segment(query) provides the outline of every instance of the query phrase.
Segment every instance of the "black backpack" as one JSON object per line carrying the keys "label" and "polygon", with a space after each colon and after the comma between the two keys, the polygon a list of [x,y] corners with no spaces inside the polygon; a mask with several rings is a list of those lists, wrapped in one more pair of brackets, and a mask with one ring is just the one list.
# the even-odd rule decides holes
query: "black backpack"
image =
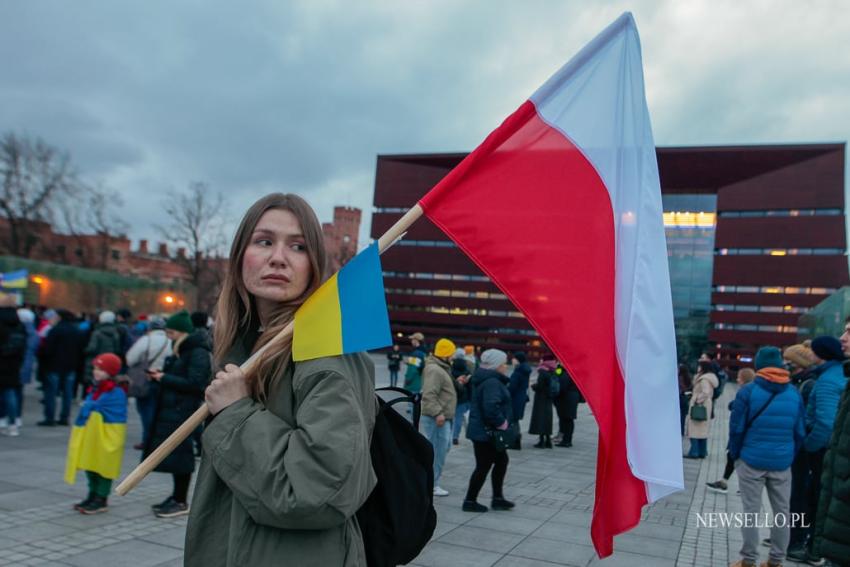
{"label": "black backpack", "polygon": [[[368,567],[393,567],[409,563],[418,556],[432,536],[436,525],[436,512],[433,505],[433,449],[429,441],[417,431],[419,417],[419,397],[401,388],[381,388],[376,391],[397,396],[387,402],[378,394],[379,405],[370,448],[373,469],[377,477],[377,484],[369,497],[356,514],[363,538]],[[413,424],[392,407],[398,403],[411,403]]]}

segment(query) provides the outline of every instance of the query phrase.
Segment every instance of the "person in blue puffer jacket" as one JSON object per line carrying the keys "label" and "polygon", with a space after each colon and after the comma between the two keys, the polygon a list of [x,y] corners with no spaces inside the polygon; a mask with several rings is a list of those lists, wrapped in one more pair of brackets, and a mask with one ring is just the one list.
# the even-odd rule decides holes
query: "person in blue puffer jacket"
{"label": "person in blue puffer jacket", "polygon": [[842,365],[845,358],[839,339],[829,336],[821,336],[812,341],[811,347],[816,357],[816,365],[811,372],[817,377],[806,402],[806,436],[804,442],[802,455],[807,467],[807,480],[805,494],[805,509],[806,529],[800,538],[788,549],[788,559],[800,562],[818,563],[822,559],[813,551],[817,510],[820,493],[824,458],[829,445],[842,393],[847,384]]}
{"label": "person in blue puffer jacket", "polygon": [[[768,566],[781,565],[786,555],[790,533],[789,504],[791,488],[791,465],[797,452],[802,446],[805,434],[804,423],[804,408],[800,394],[790,383],[790,372],[785,369],[781,352],[777,347],[768,346],[760,348],[755,357],[756,379],[740,389],[732,405],[728,449],[730,458],[735,459],[744,514],[754,517],[761,511],[762,487],[766,486],[773,513],[776,519],[783,518],[785,522],[773,521]],[[745,523],[742,527],[743,542],[740,561],[734,565],[748,566],[758,564],[759,529],[752,523]]]}

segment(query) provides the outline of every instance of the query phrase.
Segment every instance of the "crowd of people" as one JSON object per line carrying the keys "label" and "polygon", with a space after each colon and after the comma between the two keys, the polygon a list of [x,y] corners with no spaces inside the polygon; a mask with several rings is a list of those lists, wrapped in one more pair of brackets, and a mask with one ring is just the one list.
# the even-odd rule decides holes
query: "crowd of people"
{"label": "crowd of people", "polygon": [[[77,427],[88,432],[78,441],[71,436],[67,480],[73,484],[77,468],[86,472],[89,486],[89,495],[74,507],[84,515],[106,512],[111,481],[118,477],[126,427],[128,399],[133,398],[142,426],[142,436],[133,446],[147,456],[200,406],[212,373],[210,319],[207,313],[182,311],[169,316],[143,315],[134,318],[128,309],[102,311],[94,316],[80,315],[64,309],[49,309],[32,306],[17,307],[14,296],[2,294],[0,301],[0,433],[12,437],[21,435],[25,386],[35,381],[41,391],[42,419],[34,424],[39,427]],[[174,451],[156,470],[173,474],[174,493],[152,509],[158,517],[173,517],[188,513],[188,490],[200,441],[200,431]],[[81,400],[75,420],[72,413],[75,399]],[[103,424],[125,428],[111,430]]]}
{"label": "crowd of people", "polygon": [[[434,496],[444,497],[450,493],[439,485],[447,454],[452,446],[460,444],[460,434],[466,426],[466,436],[473,444],[475,465],[462,506],[464,511],[487,512],[488,507],[478,502],[478,495],[489,474],[492,479],[492,509],[508,510],[514,507],[514,503],[504,498],[503,487],[509,461],[508,450],[522,450],[520,423],[524,418],[527,404],[532,402],[528,433],[538,437],[533,449],[571,448],[578,405],[583,399],[578,388],[565,368],[551,355],[543,357],[534,370],[523,352],[515,352],[510,355],[499,349],[489,349],[479,353],[471,344],[459,349],[449,338],[439,338],[430,350],[426,348],[424,333],[416,332],[408,337],[410,348],[404,353],[397,344],[387,353],[391,387],[395,387],[403,363],[404,367],[404,388],[420,397],[421,403],[420,431],[432,444],[434,451]],[[553,436],[555,416],[558,424],[557,436]]]}
{"label": "crowd of people", "polygon": [[[848,317],[842,337],[822,336],[781,350],[770,345],[760,348],[753,359],[754,369],[742,368],[737,373],[738,390],[729,405],[729,436],[726,448],[726,465],[722,478],[706,484],[711,491],[728,494],[730,477],[736,473],[743,512],[753,519],[761,512],[763,492],[767,493],[773,515],[769,538],[760,542],[770,548],[766,565],[770,567],[781,565],[785,559],[812,565],[824,565],[828,559],[839,565],[850,565],[850,387],[845,373],[850,373],[845,364],[850,356],[850,321]],[[708,440],[714,417],[714,405],[720,396],[727,378],[716,362],[703,353],[698,362],[698,371],[692,380],[686,366],[680,366],[679,381],[682,430],[690,445],[686,458],[703,460],[708,454]],[[757,521],[742,524],[743,545],[735,567],[749,567],[758,564],[759,529]]]}

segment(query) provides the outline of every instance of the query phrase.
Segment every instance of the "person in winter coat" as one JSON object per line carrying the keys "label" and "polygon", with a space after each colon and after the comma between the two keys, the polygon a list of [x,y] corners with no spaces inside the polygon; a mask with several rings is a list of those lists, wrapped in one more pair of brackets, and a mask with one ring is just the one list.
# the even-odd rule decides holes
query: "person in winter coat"
{"label": "person in winter coat", "polygon": [[84,375],[82,379],[84,385],[88,385],[92,383],[92,362],[95,357],[101,354],[108,353],[116,354],[123,359],[124,349],[123,351],[124,341],[121,332],[116,324],[116,315],[111,311],[104,311],[99,314],[98,319],[99,324],[95,328],[85,349],[85,353],[86,357]]}
{"label": "person in winter coat", "polygon": [[[171,351],[171,342],[166,333],[166,322],[159,317],[151,319],[149,323],[150,329],[147,333],[136,341],[126,354],[126,361],[131,377],[130,393],[135,399],[135,405],[142,424],[142,441],[138,444],[134,445],[134,449],[143,450],[150,431],[155,412],[158,391],[154,391],[146,375],[147,370],[162,370]],[[139,382],[140,378],[147,381]]]}
{"label": "person in winter coat", "polygon": [[426,353],[423,348],[424,335],[417,331],[408,337],[411,342],[412,348],[405,357],[405,375],[404,388],[415,394],[421,392],[422,373],[426,356]]}
{"label": "person in winter coat", "polygon": [[469,410],[469,400],[470,388],[468,385],[470,379],[474,371],[474,365],[467,360],[464,349],[457,347],[451,361],[451,374],[454,382],[457,399],[457,403],[452,431],[452,442],[455,446],[459,444],[459,437],[465,422],[467,414]]}
{"label": "person in winter coat", "polygon": [[27,337],[23,361],[20,368],[20,378],[19,383],[15,390],[17,417],[10,422],[5,403],[0,399],[0,432],[10,425],[15,425],[18,431],[22,425],[23,403],[24,399],[23,392],[24,387],[32,380],[35,362],[35,356],[40,340],[35,330],[35,314],[30,309],[22,308],[17,310],[18,317],[25,329]]}
{"label": "person in winter coat", "polygon": [[[714,389],[719,386],[719,381],[716,375],[711,371],[712,363],[707,360],[700,359],[698,366],[699,370],[694,380],[693,387],[686,424],[685,432],[690,441],[690,449],[684,458],[695,459],[704,459],[707,455],[707,441],[710,431]],[[705,407],[704,419],[694,419],[694,406],[701,406]]]}
{"label": "person in winter coat", "polygon": [[[756,379],[739,390],[734,401],[730,421],[728,450],[730,457],[735,460],[744,514],[755,516],[762,508],[762,491],[765,486],[774,518],[786,518],[785,522],[776,521],[771,529],[768,567],[780,566],[784,560],[790,536],[790,527],[788,523],[791,486],[791,465],[797,452],[802,446],[804,435],[804,408],[798,391],[790,383],[790,373],[785,369],[780,349],[768,345],[759,349],[754,360]],[[755,566],[758,560],[759,529],[750,522],[742,526],[743,543],[740,560],[733,565],[739,567]]]}
{"label": "person in winter coat", "polygon": [[[150,370],[148,374],[157,384],[155,411],[144,452],[145,458],[169,437],[180,425],[194,413],[203,401],[204,390],[208,385],[212,372],[210,345],[205,336],[194,330],[188,312],[182,310],[166,320],[166,333],[172,344],[172,352],[165,362],[162,370]],[[188,514],[188,488],[196,465],[191,439],[186,439],[154,470],[173,474],[173,493],[161,503],[153,507],[156,517],[169,518]]]}
{"label": "person in winter coat", "polygon": [[509,388],[512,401],[512,413],[517,433],[516,439],[514,444],[511,448],[517,450],[521,450],[521,437],[518,424],[524,417],[525,407],[529,399],[528,392],[530,377],[532,371],[531,367],[528,363],[525,353],[516,351],[513,355],[514,369],[510,377]]}
{"label": "person in winter coat", "polygon": [[558,394],[553,400],[559,421],[559,438],[556,442],[556,446],[561,447],[572,447],[572,440],[578,405],[582,399],[580,391],[565,368],[559,365],[556,369],[555,373],[559,383]]}
{"label": "person in winter coat", "polygon": [[558,380],[555,371],[558,365],[556,359],[550,358],[543,361],[539,364],[537,381],[532,387],[534,398],[530,423],[529,433],[533,435],[539,435],[539,442],[532,447],[536,448],[552,448],[551,440],[553,415],[553,393],[556,387],[552,384]]}
{"label": "person in winter coat", "polygon": [[398,344],[393,344],[392,350],[387,353],[388,368],[390,375],[390,387],[397,387],[398,375],[401,365],[402,355]]}
{"label": "person in winter coat", "polygon": [[503,487],[509,461],[508,452],[493,445],[488,431],[498,430],[507,431],[514,420],[512,413],[512,401],[507,385],[509,381],[505,373],[507,369],[507,354],[494,348],[483,352],[480,359],[480,367],[475,372],[471,380],[472,389],[470,415],[467,437],[473,442],[475,461],[475,468],[470,478],[467,492],[462,507],[463,511],[476,512],[486,512],[488,507],[477,502],[477,497],[491,469],[492,496],[491,507],[495,510],[511,510],[516,504],[504,498]]}
{"label": "person in winter coat", "polygon": [[[81,363],[81,354],[84,338],[74,321],[74,314],[61,308],[57,314],[58,320],[51,328],[38,350],[39,372],[44,372],[44,419],[36,424],[40,426],[68,425],[72,399],[74,395],[74,387],[77,380],[77,370]],[[56,397],[61,394],[62,400],[58,422],[56,418]]]}
{"label": "person in winter coat", "polygon": [[[713,491],[725,494],[728,489],[728,482],[734,472],[734,468],[735,462],[727,449],[727,457],[723,475],[718,481],[706,483],[707,487]],[[751,368],[741,368],[737,374],[737,383],[740,387],[750,383],[755,379],[755,371]],[[728,407],[730,415],[734,404],[734,400],[729,403]]]}
{"label": "person in winter coat", "polygon": [[123,364],[117,355],[107,353],[95,357],[93,364],[94,383],[80,408],[69,442],[64,481],[74,485],[77,469],[85,471],[89,487],[87,498],[73,506],[81,513],[88,515],[107,512],[107,502],[113,480],[119,477],[126,436],[127,408],[126,382],[119,383],[116,378]]}
{"label": "person in winter coat", "polygon": [[283,563],[305,567],[351,567],[367,565],[357,513],[377,484],[370,457],[370,441],[377,411],[374,366],[369,356],[359,353],[295,362],[290,357],[291,344],[275,344],[247,377],[237,366],[270,341],[291,321],[295,311],[325,280],[326,253],[320,224],[309,204],[296,195],[271,194],[257,201],[243,217],[234,240],[217,309],[214,340],[216,367],[225,366],[206,390],[206,401],[213,416],[203,433],[203,452],[187,528],[184,564],[188,567],[271,567]]}
{"label": "person in winter coat", "polygon": [[19,416],[17,404],[17,391],[21,384],[20,379],[20,371],[23,363],[27,345],[27,335],[26,330],[18,317],[14,296],[0,292],[0,403],[4,403],[6,410],[5,425],[0,432],[10,436],[17,436],[19,432],[16,422]]}
{"label": "person in winter coat", "polygon": [[681,435],[685,436],[685,422],[688,414],[689,402],[689,395],[693,387],[693,380],[690,370],[686,364],[679,364],[678,369],[678,386],[679,394],[680,416],[680,427]]}
{"label": "person in winter coat", "polygon": [[806,463],[808,471],[805,494],[806,507],[805,511],[809,526],[802,534],[794,530],[795,538],[787,553],[790,560],[816,563],[822,560],[814,551],[814,538],[804,539],[813,534],[816,527],[817,511],[824,457],[831,437],[841,395],[848,381],[843,374],[842,362],[845,358],[839,340],[829,336],[822,336],[814,339],[811,344],[817,364],[812,371],[817,375],[807,400],[805,421],[807,434],[804,441],[801,459]]}
{"label": "person in winter coat", "polygon": [[435,496],[448,496],[448,492],[440,487],[439,481],[447,453],[450,447],[453,421],[455,415],[457,400],[455,386],[451,374],[450,360],[456,349],[454,343],[448,339],[442,338],[437,341],[433,355],[429,355],[426,359],[422,375],[421,410],[420,429],[422,433],[430,442],[434,449],[434,483],[433,492]]}

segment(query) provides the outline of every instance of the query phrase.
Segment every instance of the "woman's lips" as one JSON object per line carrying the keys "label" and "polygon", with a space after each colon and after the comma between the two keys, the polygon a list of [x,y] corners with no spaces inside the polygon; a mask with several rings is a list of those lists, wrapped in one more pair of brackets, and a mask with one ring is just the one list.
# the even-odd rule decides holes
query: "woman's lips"
{"label": "woman's lips", "polygon": [[277,283],[290,283],[290,279],[285,276],[281,275],[268,275],[261,277],[262,281]]}

